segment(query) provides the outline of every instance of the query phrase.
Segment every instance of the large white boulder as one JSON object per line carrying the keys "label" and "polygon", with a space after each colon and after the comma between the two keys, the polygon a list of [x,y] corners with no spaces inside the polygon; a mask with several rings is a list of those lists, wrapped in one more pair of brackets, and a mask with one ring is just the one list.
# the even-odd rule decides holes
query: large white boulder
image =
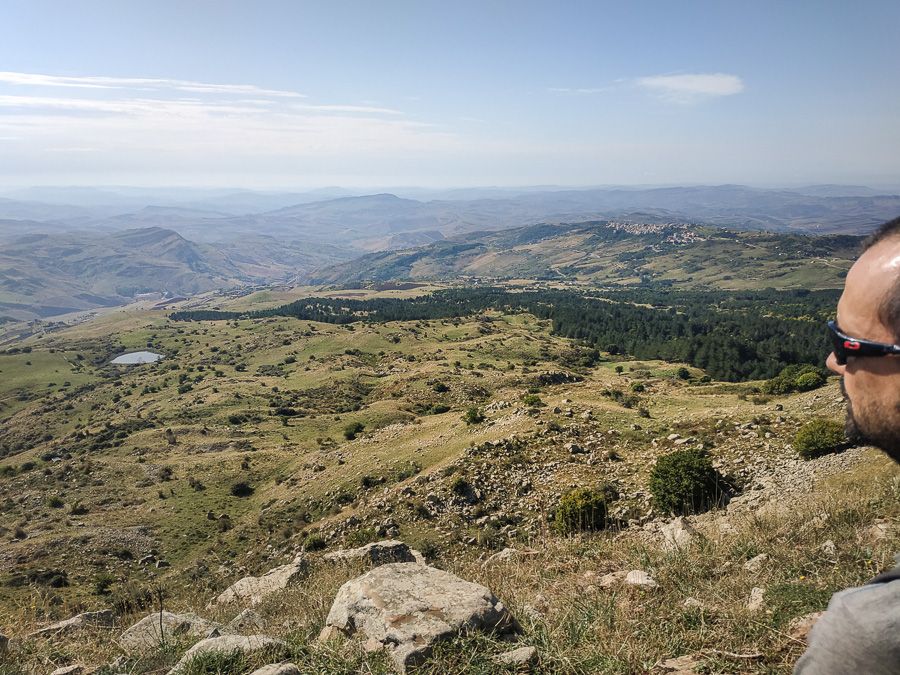
{"label": "large white boulder", "polygon": [[465,630],[512,632],[519,630],[517,622],[500,600],[486,587],[464,580],[448,572],[416,563],[394,563],[378,567],[343,585],[338,592],[326,620],[325,635],[339,631],[346,635],[362,634],[367,639],[364,646],[369,650],[384,649],[388,651],[401,674],[409,667],[425,660],[436,642],[450,638]]}
{"label": "large white boulder", "polygon": [[308,568],[308,560],[301,554],[290,563],[273,569],[259,577],[252,576],[244,577],[230,586],[211,602],[209,606],[237,603],[253,606],[259,604],[267,597],[275,593],[282,591],[306,575]]}
{"label": "large white boulder", "polygon": [[127,652],[136,652],[155,648],[168,641],[185,636],[194,637],[198,639],[208,637],[213,633],[217,635],[225,631],[221,625],[206,620],[192,613],[179,614],[165,611],[152,613],[142,619],[123,632],[119,639],[120,646]]}

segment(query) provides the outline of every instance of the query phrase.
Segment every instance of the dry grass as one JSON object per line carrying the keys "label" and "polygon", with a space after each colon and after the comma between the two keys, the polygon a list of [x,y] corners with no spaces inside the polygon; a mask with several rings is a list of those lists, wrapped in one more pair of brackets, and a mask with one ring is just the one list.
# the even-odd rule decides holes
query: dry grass
{"label": "dry grass", "polygon": [[[689,550],[668,552],[637,530],[564,539],[552,537],[532,543],[535,554],[485,568],[481,559],[467,552],[434,563],[466,578],[487,585],[510,607],[524,628],[518,644],[536,646],[541,656],[540,673],[645,673],[665,659],[685,654],[699,654],[709,672],[788,673],[804,646],[788,634],[791,619],[824,608],[833,591],[861,583],[892,564],[892,554],[900,545],[896,525],[900,517],[900,471],[880,458],[824,484],[803,503],[739,518],[714,513],[700,524],[703,534]],[[360,572],[354,567],[320,564],[305,582],[256,608],[267,621],[265,633],[286,640],[292,660],[308,673],[389,673],[384,656],[363,654],[356,642],[320,644],[315,641],[338,586]],[[66,663],[105,664],[124,656],[114,641],[119,631],[146,613],[123,616],[115,630],[88,630],[70,638],[17,640],[0,674],[45,673]],[[440,646],[421,673],[498,673],[490,658],[511,647],[491,637],[472,635]],[[166,609],[194,609],[210,619],[226,621],[241,608],[203,609],[212,593],[200,587],[167,589]],[[163,673],[177,660],[188,644],[169,644],[140,657],[128,656],[115,672]],[[661,585],[655,590],[596,588],[595,580],[605,572],[632,569],[646,569]],[[33,605],[1,620],[20,634],[35,626],[45,610],[36,596]],[[258,665],[259,659],[225,661],[210,660],[196,663],[197,672],[246,673]],[[765,588],[765,609],[755,615],[745,608],[752,587]],[[879,519],[894,523],[893,533],[879,540],[869,529]],[[743,563],[762,552],[770,558],[757,574],[745,569]],[[699,608],[683,606],[689,596],[700,602]],[[822,550],[827,540],[834,542],[833,554]],[[738,658],[734,655],[762,655],[754,658]]]}

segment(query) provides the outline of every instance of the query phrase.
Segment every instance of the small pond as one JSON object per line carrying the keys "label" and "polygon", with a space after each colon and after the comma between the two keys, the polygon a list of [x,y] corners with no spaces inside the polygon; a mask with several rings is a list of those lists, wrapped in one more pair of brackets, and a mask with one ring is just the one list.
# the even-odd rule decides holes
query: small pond
{"label": "small pond", "polygon": [[131,365],[153,363],[164,358],[161,354],[145,351],[139,351],[130,353],[122,354],[111,361],[112,364],[121,365]]}

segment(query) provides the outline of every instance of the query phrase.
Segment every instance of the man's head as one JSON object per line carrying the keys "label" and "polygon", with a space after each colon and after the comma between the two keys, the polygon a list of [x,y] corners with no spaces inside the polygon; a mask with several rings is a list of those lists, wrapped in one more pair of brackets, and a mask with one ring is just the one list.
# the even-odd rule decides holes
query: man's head
{"label": "man's head", "polygon": [[[848,273],[843,293],[838,304],[837,324],[842,332],[851,337],[889,344],[900,344],[900,217],[885,224],[866,241],[862,254]],[[833,352],[825,362],[831,370],[842,376],[842,389],[848,402],[847,431],[851,438],[867,441],[884,450],[896,461],[900,462],[900,356],[868,357],[848,357],[846,365],[838,365]]]}

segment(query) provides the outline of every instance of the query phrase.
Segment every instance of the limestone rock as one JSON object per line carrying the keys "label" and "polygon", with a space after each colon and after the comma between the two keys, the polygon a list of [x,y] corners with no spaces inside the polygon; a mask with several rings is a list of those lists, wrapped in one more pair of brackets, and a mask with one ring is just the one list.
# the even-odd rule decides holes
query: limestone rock
{"label": "limestone rock", "polygon": [[303,554],[296,556],[293,562],[273,569],[259,577],[250,576],[242,578],[230,586],[211,602],[209,606],[235,603],[245,603],[252,606],[261,603],[266,597],[283,590],[300,579],[306,574],[308,567],[308,562]]}
{"label": "limestone rock", "polygon": [[744,569],[753,573],[758,573],[769,559],[769,555],[762,553],[752,558],[743,565]]}
{"label": "limestone rock", "polygon": [[238,652],[248,655],[265,650],[278,651],[287,647],[283,641],[262,635],[241,636],[235,635],[229,635],[201,640],[188,650],[170,671],[168,675],[176,675],[184,671],[192,659],[201,654],[214,653],[226,655]]}
{"label": "limestone rock", "polygon": [[627,573],[624,579],[624,583],[627,585],[650,589],[658,588],[659,584],[646,572],[641,570],[632,570]]}
{"label": "limestone rock", "polygon": [[227,628],[239,631],[247,631],[248,629],[259,630],[264,630],[266,621],[258,613],[248,607],[242,611],[237,615],[228,623]]}
{"label": "limestone rock", "polygon": [[519,668],[532,666],[536,663],[538,655],[536,648],[532,646],[526,646],[498,655],[493,658],[494,663],[504,666],[515,666]]}
{"label": "limestone rock", "polygon": [[508,547],[492,555],[487,558],[481,566],[485,568],[498,563],[507,563],[523,556],[534,555],[537,551],[521,551]]}
{"label": "limestone rock", "polygon": [[80,675],[86,671],[83,665],[72,665],[58,668],[49,675]]}
{"label": "limestone rock", "polygon": [[179,614],[165,611],[149,614],[122,633],[119,639],[119,644],[128,652],[145,650],[157,647],[164,641],[168,641],[181,636],[190,636],[198,639],[210,636],[213,631],[219,631],[222,627],[218,624],[206,620],[192,613]]}
{"label": "limestone rock", "polygon": [[696,655],[686,655],[666,660],[659,665],[659,670],[670,675],[695,675],[701,672],[701,668],[703,664],[702,660]]}
{"label": "limestone rock", "polygon": [[662,525],[660,529],[663,540],[662,545],[664,550],[671,551],[688,548],[697,534],[696,531],[690,523],[683,517],[678,517],[670,522]]}
{"label": "limestone rock", "polygon": [[606,589],[615,587],[623,583],[629,572],[624,571],[616,571],[604,575],[597,580],[594,585]]}
{"label": "limestone rock", "polygon": [[284,663],[272,664],[264,666],[252,672],[251,675],[301,675],[301,672],[295,664],[287,662]]}
{"label": "limestone rock", "polygon": [[825,612],[823,611],[817,611],[796,618],[791,621],[788,627],[788,633],[793,639],[805,642],[809,633],[815,624]]}
{"label": "limestone rock", "polygon": [[83,613],[71,618],[40,629],[29,634],[28,637],[33,637],[57,635],[68,633],[92,626],[101,626],[108,627],[113,625],[114,617],[112,610],[102,610],[95,612],[89,612]]}
{"label": "limestone rock", "polygon": [[764,603],[764,589],[760,587],[752,587],[750,595],[747,604],[747,610],[754,613],[763,609]]}
{"label": "limestone rock", "polygon": [[341,550],[323,555],[324,559],[335,562],[350,561],[361,561],[373,567],[390,563],[417,562],[409,546],[403,542],[395,540],[384,540],[353,549]]}
{"label": "limestone rock", "polygon": [[414,563],[394,563],[378,567],[357,578],[346,583],[339,589],[325,623],[349,635],[360,633],[367,638],[366,649],[386,649],[401,673],[409,666],[420,663],[428,656],[433,645],[438,641],[450,638],[465,629],[495,630],[508,633],[518,631],[518,624],[501,601],[487,588],[464,580],[445,571]]}
{"label": "limestone rock", "polygon": [[833,540],[829,539],[824,542],[821,546],[820,549],[825,555],[832,556],[836,555],[836,546]]}

